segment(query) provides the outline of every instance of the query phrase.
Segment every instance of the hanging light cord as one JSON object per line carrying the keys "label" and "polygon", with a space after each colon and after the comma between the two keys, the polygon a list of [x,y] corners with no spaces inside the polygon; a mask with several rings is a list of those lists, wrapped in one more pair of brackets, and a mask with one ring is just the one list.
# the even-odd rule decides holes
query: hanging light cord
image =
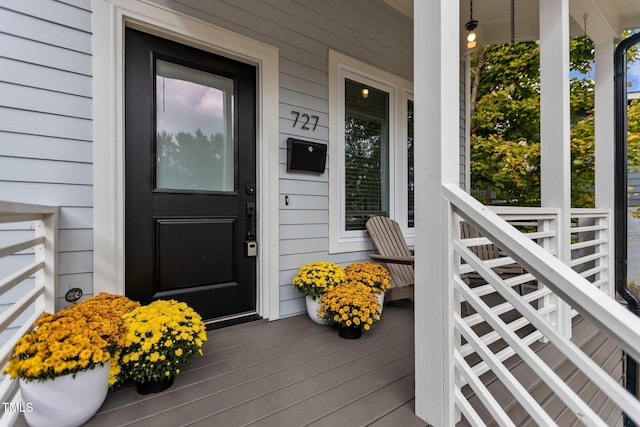
{"label": "hanging light cord", "polygon": [[510,15],[511,23],[511,46],[514,47],[515,43],[515,0],[511,0],[511,17]]}

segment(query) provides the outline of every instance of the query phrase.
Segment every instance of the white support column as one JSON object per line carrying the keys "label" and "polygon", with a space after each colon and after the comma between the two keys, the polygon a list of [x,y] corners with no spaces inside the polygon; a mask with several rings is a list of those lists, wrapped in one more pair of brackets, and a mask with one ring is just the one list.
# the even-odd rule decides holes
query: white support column
{"label": "white support column", "polygon": [[419,165],[415,172],[416,233],[415,246],[417,257],[415,273],[415,402],[416,414],[430,424],[436,426],[450,426],[455,424],[453,385],[453,286],[451,282],[451,251],[449,247],[447,223],[448,207],[442,197],[442,182],[458,184],[459,178],[459,11],[459,2],[447,0],[414,2],[414,82],[415,104],[415,164]]}
{"label": "white support column", "polygon": [[[570,260],[570,241],[569,237],[571,198],[570,110],[569,53],[569,0],[539,0],[540,10],[540,59],[541,93],[541,193],[542,207],[555,207],[561,209],[558,227],[558,258],[567,264]],[[558,329],[568,338],[571,333],[571,322],[569,306],[559,303],[556,320]]]}
{"label": "white support column", "polygon": [[[615,158],[614,135],[614,60],[615,44],[613,38],[604,37],[600,40],[594,40],[595,48],[595,196],[596,208],[602,208],[614,210],[614,166]],[[615,264],[613,256],[615,242],[614,237],[613,216],[611,216],[608,238],[608,265],[609,269],[608,274],[609,279],[608,290],[610,296],[615,297]]]}

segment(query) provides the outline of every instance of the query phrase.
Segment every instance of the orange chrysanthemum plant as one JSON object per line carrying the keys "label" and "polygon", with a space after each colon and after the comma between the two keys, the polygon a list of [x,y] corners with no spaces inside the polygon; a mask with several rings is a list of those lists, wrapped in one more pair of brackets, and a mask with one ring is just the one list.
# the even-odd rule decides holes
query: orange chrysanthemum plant
{"label": "orange chrysanthemum plant", "polygon": [[383,265],[369,262],[357,262],[349,265],[345,268],[346,282],[349,283],[360,283],[370,288],[371,291],[375,293],[382,294],[391,288],[391,277],[388,271]]}
{"label": "orange chrysanthemum plant", "polygon": [[318,311],[320,316],[324,318],[325,322],[330,325],[337,325],[347,327],[360,327],[366,331],[370,329],[372,324],[380,319],[380,313],[381,307],[378,299],[371,291],[369,287],[361,283],[346,283],[339,286],[332,287],[325,292],[320,298],[320,307]]}
{"label": "orange chrysanthemum plant", "polygon": [[142,306],[123,316],[127,331],[124,347],[121,355],[122,377],[141,383],[152,381],[162,381],[180,372],[179,367],[192,358],[203,354],[202,349],[203,342],[207,340],[206,329],[200,315],[185,303],[172,300],[157,300],[146,306]]}
{"label": "orange chrysanthemum plant", "polygon": [[119,351],[124,341],[126,329],[122,318],[123,314],[140,305],[123,296],[102,293],[64,309],[55,314],[43,313],[33,326],[31,330],[21,337],[16,344],[13,355],[4,372],[14,378],[18,377],[28,380],[45,380],[94,368],[111,360],[110,386],[116,382],[119,369],[117,362]]}
{"label": "orange chrysanthemum plant", "polygon": [[342,267],[332,262],[312,262],[302,266],[292,280],[292,285],[296,288],[303,294],[311,297],[315,299],[324,293],[328,288],[342,284],[345,280],[345,273]]}

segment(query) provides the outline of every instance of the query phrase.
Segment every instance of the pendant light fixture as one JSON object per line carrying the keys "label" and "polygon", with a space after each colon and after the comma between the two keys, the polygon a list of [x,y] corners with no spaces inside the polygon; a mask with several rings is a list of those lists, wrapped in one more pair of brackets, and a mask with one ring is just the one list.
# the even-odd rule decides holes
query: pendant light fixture
{"label": "pendant light fixture", "polygon": [[476,46],[477,40],[476,42],[477,36],[475,30],[478,26],[478,21],[473,19],[473,0],[470,0],[470,20],[465,24],[465,28],[467,32],[467,48],[470,49],[474,48]]}

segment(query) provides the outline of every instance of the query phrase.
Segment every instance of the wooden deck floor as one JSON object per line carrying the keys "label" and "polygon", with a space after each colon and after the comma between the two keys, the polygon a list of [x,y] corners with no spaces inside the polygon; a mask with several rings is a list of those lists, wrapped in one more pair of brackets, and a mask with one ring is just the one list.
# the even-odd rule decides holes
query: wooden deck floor
{"label": "wooden deck floor", "polygon": [[414,415],[414,364],[413,307],[410,301],[385,305],[382,320],[358,340],[339,339],[336,329],[314,324],[304,315],[271,322],[258,321],[212,331],[204,348],[204,356],[196,360],[179,374],[171,388],[159,394],[144,396],[137,394],[133,386],[126,386],[110,392],[101,409],[86,425],[111,427],[127,425],[144,426],[279,426],[423,426],[427,425]]}

